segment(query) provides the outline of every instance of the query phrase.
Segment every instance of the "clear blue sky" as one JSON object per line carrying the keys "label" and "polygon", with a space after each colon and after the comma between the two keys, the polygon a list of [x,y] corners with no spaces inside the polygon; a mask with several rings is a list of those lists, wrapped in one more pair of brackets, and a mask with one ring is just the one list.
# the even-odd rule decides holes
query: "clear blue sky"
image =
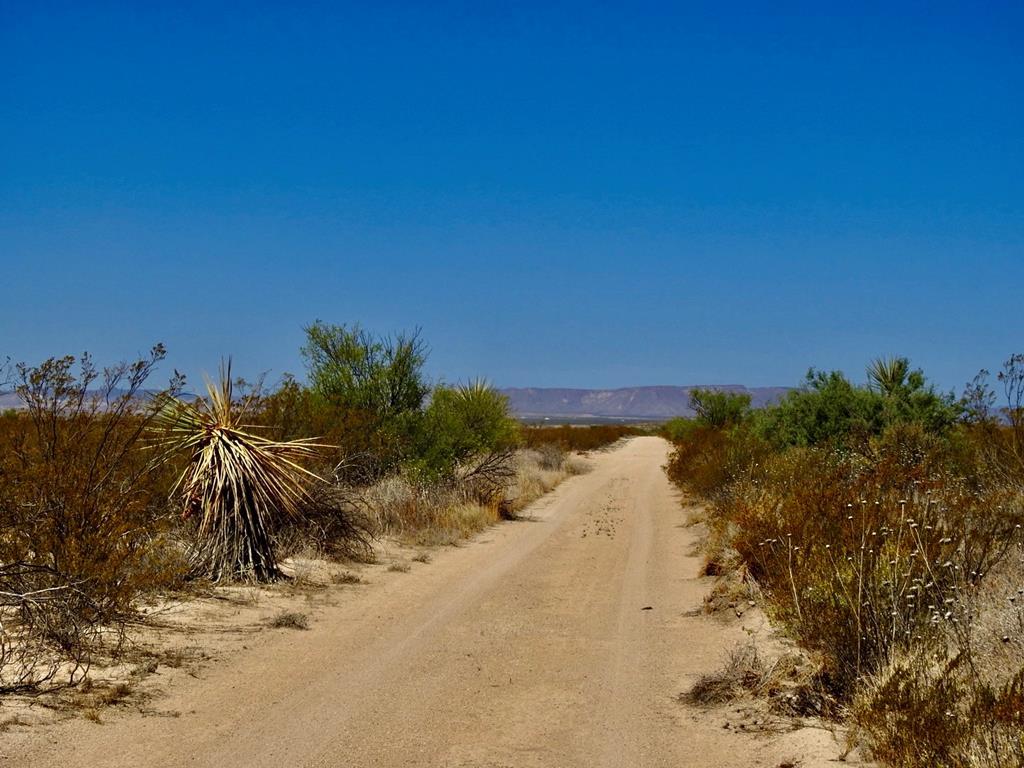
{"label": "clear blue sky", "polygon": [[52,3],[0,1],[0,262],[4,281],[0,357],[30,360],[88,349],[102,362],[126,357],[163,340],[171,362],[195,379],[229,353],[242,373],[301,371],[302,326],[316,318],[386,331],[421,326],[432,350],[430,373],[452,381],[482,374],[501,385],[580,386],[705,383],[790,384],[810,366],[844,369],[859,379],[869,357],[906,354],[948,389],[1024,347],[1021,292],[1024,279],[1024,7],[1021,3],[820,3],[279,3]]}

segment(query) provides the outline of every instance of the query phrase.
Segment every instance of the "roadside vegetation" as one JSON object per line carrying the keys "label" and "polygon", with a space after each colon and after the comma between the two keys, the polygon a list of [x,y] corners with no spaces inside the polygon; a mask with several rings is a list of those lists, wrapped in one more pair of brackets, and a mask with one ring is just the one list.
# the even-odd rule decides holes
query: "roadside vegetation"
{"label": "roadside vegetation", "polygon": [[904,359],[877,360],[867,368],[867,384],[857,386],[839,372],[810,372],[803,384],[775,406],[752,411],[748,398],[701,389],[691,393],[695,418],[669,421],[662,431],[676,446],[667,470],[673,480],[704,503],[707,574],[718,575],[717,603],[758,598],[773,622],[804,651],[803,670],[789,669],[799,685],[770,685],[748,652],[721,675],[701,682],[691,696],[715,701],[744,689],[781,693],[772,704],[792,714],[818,714],[848,722],[852,741],[866,747],[876,759],[893,766],[1024,766],[1024,549],[1024,356],[1014,355],[995,378],[998,397],[987,372],[980,372],[959,398],[939,392]]}
{"label": "roadside vegetation", "polygon": [[[282,563],[296,556],[370,561],[376,540],[386,536],[410,545],[454,544],[501,519],[514,519],[529,503],[583,467],[570,453],[576,446],[552,433],[550,440],[539,440],[513,420],[504,397],[482,380],[459,385],[428,383],[423,370],[428,351],[418,332],[378,337],[358,327],[317,322],[306,328],[306,384],[290,376],[274,387],[234,379],[227,363],[201,396],[187,395],[184,378],[176,375],[162,388],[153,389],[154,372],[166,355],[160,344],[141,359],[99,370],[88,355],[13,366],[0,378],[0,389],[16,392],[22,407],[0,414],[0,693],[39,691],[83,683],[92,665],[117,661],[125,645],[127,627],[139,620],[138,601],[204,584],[289,580]],[[305,628],[308,619],[289,614],[269,622],[274,627]]]}
{"label": "roadside vegetation", "polygon": [[556,445],[567,451],[583,452],[597,450],[610,446],[621,440],[651,433],[650,429],[633,425],[611,425],[605,424],[578,426],[569,425],[547,426],[523,426],[521,430],[523,444],[528,447],[539,449],[549,445]]}

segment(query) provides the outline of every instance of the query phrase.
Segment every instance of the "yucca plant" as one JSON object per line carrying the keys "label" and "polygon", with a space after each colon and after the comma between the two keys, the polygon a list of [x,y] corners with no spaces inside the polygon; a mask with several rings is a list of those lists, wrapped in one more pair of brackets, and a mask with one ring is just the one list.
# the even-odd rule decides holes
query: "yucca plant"
{"label": "yucca plant", "polygon": [[163,459],[185,455],[188,461],[172,490],[182,504],[184,516],[198,518],[198,546],[195,553],[195,569],[215,581],[230,579],[270,581],[280,576],[273,550],[272,532],[284,519],[301,519],[304,506],[311,503],[309,484],[323,481],[299,463],[316,456],[322,446],[311,438],[278,442],[257,435],[244,422],[255,404],[255,397],[235,400],[229,363],[221,368],[218,385],[207,380],[207,397],[188,402],[174,396],[160,396],[156,403],[156,444]]}
{"label": "yucca plant", "polygon": [[867,368],[867,374],[870,386],[885,395],[892,395],[896,393],[907,384],[910,374],[909,359],[901,357],[894,357],[890,358],[877,358],[871,362]]}

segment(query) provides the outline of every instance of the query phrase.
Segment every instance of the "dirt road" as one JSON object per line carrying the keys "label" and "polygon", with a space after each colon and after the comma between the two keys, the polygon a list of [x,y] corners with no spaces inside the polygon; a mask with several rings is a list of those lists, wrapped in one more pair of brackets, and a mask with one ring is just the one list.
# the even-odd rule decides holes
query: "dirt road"
{"label": "dirt road", "polygon": [[750,735],[723,728],[723,715],[689,710],[676,699],[698,674],[717,668],[725,651],[743,634],[743,628],[694,614],[710,584],[696,577],[695,533],[684,526],[685,514],[662,470],[668,448],[659,438],[637,438],[611,452],[595,455],[591,472],[570,480],[529,510],[532,520],[499,525],[465,547],[444,549],[409,573],[391,573],[320,613],[310,631],[265,632],[237,657],[207,669],[201,678],[171,688],[159,706],[178,718],[126,714],[99,725],[78,718],[28,735],[0,764],[99,768],[103,766],[323,766],[567,767],[572,766],[776,766],[789,759],[808,767],[838,753],[827,734]]}

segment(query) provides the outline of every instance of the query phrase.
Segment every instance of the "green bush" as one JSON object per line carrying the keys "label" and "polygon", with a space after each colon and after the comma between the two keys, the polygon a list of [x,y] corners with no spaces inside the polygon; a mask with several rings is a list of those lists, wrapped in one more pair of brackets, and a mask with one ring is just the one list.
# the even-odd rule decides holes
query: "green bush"
{"label": "green bush", "polygon": [[689,406],[694,411],[696,421],[707,426],[717,428],[724,428],[738,424],[745,420],[750,413],[751,395],[743,393],[734,393],[722,390],[695,388],[689,392]]}
{"label": "green bush", "polygon": [[886,381],[884,385],[856,386],[839,371],[822,372],[811,369],[802,387],[789,393],[778,405],[756,412],[753,421],[755,431],[778,447],[819,445],[827,443],[854,448],[858,447],[871,437],[881,435],[890,425],[918,423],[931,433],[941,434],[950,429],[960,416],[960,409],[952,394],[940,395],[927,382],[921,371],[913,371],[897,381]]}
{"label": "green bush", "polygon": [[657,433],[674,444],[683,442],[689,438],[698,426],[698,422],[694,419],[683,417],[674,417],[661,425]]}
{"label": "green bush", "polygon": [[309,376],[309,393],[297,399],[293,385],[286,399],[298,400],[297,407],[316,418],[324,428],[313,433],[337,440],[339,459],[353,475],[368,479],[380,476],[410,459],[425,402],[430,390],[423,373],[428,351],[418,332],[376,337],[357,326],[333,325],[317,321],[305,329],[307,340],[302,350]]}
{"label": "green bush", "polygon": [[477,382],[469,385],[456,387],[440,386],[435,389],[417,431],[416,457],[412,464],[421,475],[432,479],[441,479],[454,476],[457,470],[475,458],[512,448],[518,439],[516,422],[511,418],[507,398],[483,382]]}

